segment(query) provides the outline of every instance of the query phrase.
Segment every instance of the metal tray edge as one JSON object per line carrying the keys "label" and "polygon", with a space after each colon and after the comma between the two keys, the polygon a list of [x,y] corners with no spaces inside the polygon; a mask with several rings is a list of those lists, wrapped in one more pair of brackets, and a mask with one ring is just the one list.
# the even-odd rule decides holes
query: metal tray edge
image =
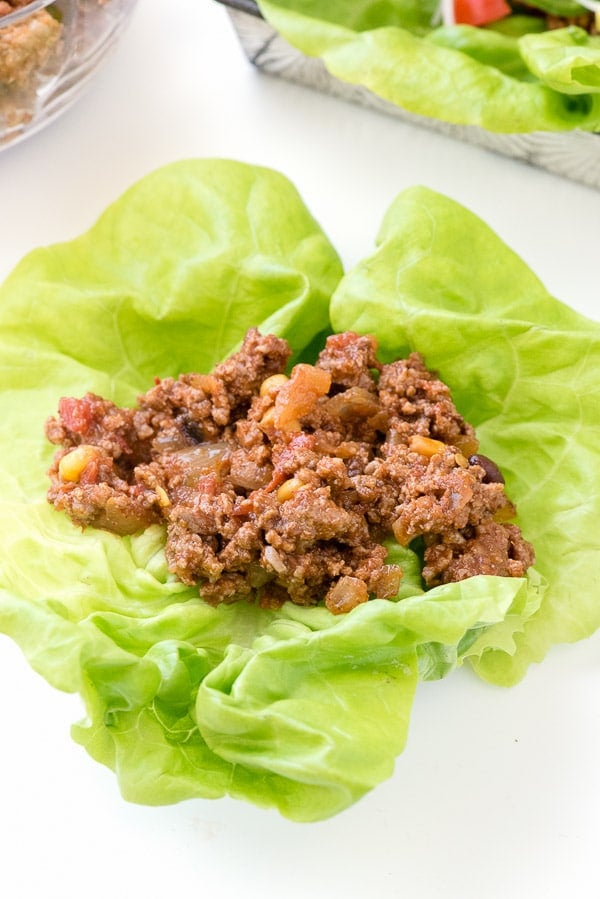
{"label": "metal tray edge", "polygon": [[262,17],[254,0],[216,0],[226,8],[242,48],[249,61],[262,71],[366,107],[380,111],[404,121],[439,132],[451,137],[518,160],[588,186],[600,188],[600,135],[577,130],[570,132],[532,132],[521,134],[497,134],[475,126],[456,125],[410,113],[377,96],[365,88],[343,82],[329,74],[321,60],[307,57],[284,40]]}

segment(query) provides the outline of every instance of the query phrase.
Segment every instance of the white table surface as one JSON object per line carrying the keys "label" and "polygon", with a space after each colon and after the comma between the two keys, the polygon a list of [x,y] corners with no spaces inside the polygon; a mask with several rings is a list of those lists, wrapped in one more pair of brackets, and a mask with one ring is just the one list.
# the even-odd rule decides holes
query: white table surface
{"label": "white table surface", "polygon": [[[239,801],[193,801],[165,808],[136,807],[121,800],[113,775],[90,759],[69,737],[69,725],[82,714],[78,698],[57,693],[31,671],[12,642],[0,637],[0,894],[7,899],[81,899],[205,895],[211,899],[327,896],[430,899],[597,899],[600,895],[600,638],[599,634],[583,643],[557,648],[516,687],[504,690],[485,685],[465,671],[418,689],[407,749],[399,759],[394,776],[346,812],[326,822],[302,826]],[[600,318],[598,259],[600,192],[256,72],[242,54],[225,10],[211,0],[142,1],[118,48],[77,105],[46,130],[0,154],[0,280],[30,248],[79,235],[130,183],[163,164],[186,157],[223,156],[273,166],[291,178],[349,266],[370,251],[382,214],[398,191],[419,182],[447,194],[477,212],[527,261],[553,294],[589,316]]]}

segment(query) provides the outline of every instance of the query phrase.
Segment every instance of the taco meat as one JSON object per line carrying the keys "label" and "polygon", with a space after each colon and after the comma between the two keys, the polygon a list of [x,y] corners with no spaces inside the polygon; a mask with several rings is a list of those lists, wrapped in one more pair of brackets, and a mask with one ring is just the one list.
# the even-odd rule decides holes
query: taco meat
{"label": "taco meat", "polygon": [[166,555],[170,570],[186,584],[197,585],[204,599],[213,604],[246,599],[273,608],[288,600],[306,606],[324,601],[334,613],[345,612],[372,597],[395,598],[402,574],[399,566],[387,563],[385,541],[394,540],[422,552],[424,584],[429,587],[481,574],[522,577],[534,560],[533,550],[512,522],[516,510],[506,496],[502,476],[495,464],[480,453],[474,430],[457,412],[448,387],[429,369],[418,352],[385,365],[377,359],[375,339],[350,332],[330,336],[315,365],[298,363],[286,374],[292,350],[285,340],[251,329],[238,351],[208,374],[193,373],[158,380],[131,408],[121,408],[94,394],[60,400],[58,414],[46,423],[47,438],[59,446],[50,473],[48,500],[80,526],[106,529],[121,535],[133,534],[157,522],[166,525]]}

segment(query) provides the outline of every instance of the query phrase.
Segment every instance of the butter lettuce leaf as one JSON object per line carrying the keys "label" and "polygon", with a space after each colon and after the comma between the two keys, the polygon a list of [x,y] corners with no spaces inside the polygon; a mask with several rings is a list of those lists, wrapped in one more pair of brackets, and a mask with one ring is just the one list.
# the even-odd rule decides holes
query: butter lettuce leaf
{"label": "butter lettuce leaf", "polygon": [[573,26],[568,28],[524,36],[520,43],[521,54],[530,71],[551,88],[572,95],[600,93],[600,37],[588,35],[583,29]]}
{"label": "butter lettuce leaf", "polygon": [[[300,609],[290,604],[275,613],[246,604],[213,608],[167,572],[161,526],[125,539],[90,528],[82,532],[46,502],[47,470],[54,448],[44,440],[43,423],[62,397],[92,390],[127,405],[155,379],[192,370],[206,371],[233,351],[250,325],[288,337],[298,355],[306,352],[329,323],[329,300],[342,275],[339,257],[289,182],[276,172],[235,162],[208,160],[177,163],[146,177],[115,203],[86,234],[74,241],[36,250],[22,261],[0,290],[0,385],[5,429],[0,464],[0,629],[19,644],[33,668],[59,689],[81,693],[87,716],[73,727],[73,735],[96,760],[114,769],[125,798],[150,804],[229,795],[276,808],[294,820],[316,820],[340,811],[390,774],[405,741],[418,675],[440,677],[449,670],[448,659],[467,632],[501,622],[524,588],[521,582],[496,579],[423,593],[417,559],[410,550],[391,549],[405,563],[406,577],[397,603],[376,601],[344,619],[321,609]],[[431,652],[425,672],[421,648],[432,642],[450,647],[443,655]]]}
{"label": "butter lettuce leaf", "polygon": [[556,32],[540,31],[540,19],[533,16],[513,15],[485,29],[464,25],[442,27],[436,15],[439,3],[416,0],[363,0],[358,4],[329,0],[257,0],[263,16],[291,44],[307,55],[320,58],[332,76],[359,86],[414,114],[462,125],[476,125],[492,132],[511,133],[541,131],[600,130],[600,99],[597,88],[600,70],[594,39],[585,35],[586,46],[567,28]]}
{"label": "butter lettuce leaf", "polygon": [[586,13],[586,8],[582,5],[574,0],[536,0],[536,2],[528,5],[535,8],[556,16],[569,17],[580,15]]}
{"label": "butter lettuce leaf", "polygon": [[[412,704],[420,679],[441,679],[468,657],[481,675],[502,684],[512,682],[555,641],[577,639],[598,626],[597,597],[588,577],[599,551],[591,543],[598,510],[597,458],[598,328],[550,298],[532,274],[481,222],[451,201],[425,190],[407,191],[386,215],[376,255],[343,277],[339,257],[287,179],[269,170],[226,160],[178,162],[144,178],[108,209],[88,233],[70,242],[36,250],[23,260],[0,289],[0,381],[4,426],[0,464],[0,629],[17,642],[33,667],[56,688],[81,694],[86,716],[73,727],[73,736],[97,761],[114,769],[124,798],[149,805],[228,795],[276,809],[296,821],[316,821],[341,811],[390,775],[406,740]],[[526,534],[538,548],[538,568],[522,579],[480,577],[424,591],[417,551],[389,544],[389,560],[403,565],[404,577],[396,601],[372,600],[345,616],[333,616],[325,607],[264,610],[247,603],[211,607],[167,571],[161,526],[124,538],[92,529],[80,530],[45,500],[52,448],[43,437],[43,424],[62,396],[94,391],[127,405],[157,377],[206,370],[233,351],[250,325],[288,337],[297,355],[309,356],[332,326],[375,332],[387,358],[416,347],[449,380],[463,414],[478,424],[485,449],[504,467]],[[471,246],[469,266],[457,247]]]}
{"label": "butter lettuce leaf", "polygon": [[[332,298],[331,317],[335,330],[353,329],[377,335],[382,356],[388,358],[417,349],[450,387],[459,410],[476,426],[483,452],[497,462],[506,477],[508,494],[518,507],[520,526],[536,548],[536,571],[547,583],[540,608],[532,616],[529,603],[520,622],[514,608],[500,627],[485,632],[465,651],[479,675],[500,684],[513,684],[523,676],[530,663],[542,660],[551,644],[582,639],[600,627],[600,593],[595,573],[600,565],[600,548],[596,536],[600,507],[600,424],[600,326],[552,297],[523,261],[472,213],[455,202],[423,187],[403,192],[388,211],[379,234],[376,252],[346,275]],[[467,256],[458,248],[470,247]]]}

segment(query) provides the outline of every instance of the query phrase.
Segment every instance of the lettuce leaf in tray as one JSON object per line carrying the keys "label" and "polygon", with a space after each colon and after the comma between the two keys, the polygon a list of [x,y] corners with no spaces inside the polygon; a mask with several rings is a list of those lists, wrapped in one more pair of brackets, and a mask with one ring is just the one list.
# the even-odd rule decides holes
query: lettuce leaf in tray
{"label": "lettuce leaf in tray", "polygon": [[[550,298],[529,270],[482,222],[455,203],[424,188],[408,191],[396,200],[385,219],[376,254],[343,277],[339,257],[288,181],[274,171],[230,161],[203,160],[177,163],[146,177],[114,204],[88,233],[71,242],[36,250],[22,261],[0,290],[0,384],[5,428],[0,463],[0,629],[19,644],[32,666],[57,688],[82,694],[86,714],[72,734],[96,760],[114,769],[125,798],[148,805],[229,795],[276,809],[294,820],[313,821],[338,813],[390,775],[406,740],[410,711],[419,680],[441,678],[468,657],[483,678],[511,684],[554,642],[582,638],[600,625],[600,602],[591,578],[599,551],[590,541],[600,504],[597,427],[600,328]],[[54,449],[43,438],[43,423],[62,395],[81,395],[88,389],[129,405],[156,377],[209,368],[230,353],[252,324],[285,337],[307,359],[324,331],[350,327],[375,334],[387,358],[418,348],[451,386],[459,409],[478,426],[483,448],[503,467],[525,534],[536,546],[538,562],[527,578],[480,577],[423,591],[417,553],[394,546],[389,554],[406,572],[396,601],[372,600],[344,616],[288,603],[275,612],[244,603],[213,607],[167,572],[160,525],[126,538],[91,529],[80,531],[46,502],[46,472]],[[459,247],[473,247],[468,267]]]}
{"label": "lettuce leaf in tray", "polygon": [[[257,0],[263,16],[286,40],[305,54],[321,58],[330,73],[341,80],[362,86],[384,99],[414,114],[462,125],[473,125],[498,133],[571,130],[600,131],[600,37],[572,24],[549,32],[540,16],[522,14],[522,10],[483,28],[464,24],[442,25],[438,14],[439,0],[389,0],[386,4],[371,0],[348,4],[337,0]],[[551,4],[537,4],[541,9],[566,15],[574,15]]]}

